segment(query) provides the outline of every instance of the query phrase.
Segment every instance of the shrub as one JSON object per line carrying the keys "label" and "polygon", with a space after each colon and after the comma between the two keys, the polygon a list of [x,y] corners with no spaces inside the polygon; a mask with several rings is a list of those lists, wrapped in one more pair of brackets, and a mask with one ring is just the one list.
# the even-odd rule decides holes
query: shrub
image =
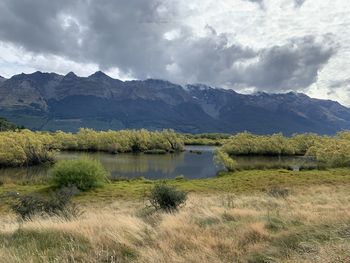
{"label": "shrub", "polygon": [[107,180],[107,172],[99,161],[87,157],[83,157],[76,160],[64,160],[60,161],[52,168],[51,173],[52,179],[54,184],[58,187],[62,187],[66,186],[75,185],[78,189],[82,191],[86,191],[94,188],[102,186]]}
{"label": "shrub", "polygon": [[28,130],[20,130],[22,131],[8,132],[0,132],[0,166],[13,166],[34,165],[43,163],[48,162],[53,162],[54,155],[49,146],[52,142],[52,139],[50,135],[43,133],[36,132],[32,132]]}
{"label": "shrub", "polygon": [[223,165],[227,170],[231,171],[235,171],[237,168],[237,162],[233,159],[225,152],[221,150],[217,150],[215,153],[214,158],[215,163],[220,164],[218,165]]}
{"label": "shrub", "polygon": [[73,218],[78,216],[82,213],[81,212],[78,206],[77,206],[72,202],[72,198],[77,194],[79,193],[79,191],[76,186],[71,186],[67,187],[64,187],[51,193],[49,197],[45,203],[44,212],[49,215],[52,216],[58,216],[63,217],[67,219]]}
{"label": "shrub", "polygon": [[310,147],[314,145],[315,141],[319,140],[321,137],[314,134],[303,134],[295,135],[289,138],[285,137],[281,134],[265,135],[256,135],[246,132],[240,133],[230,137],[223,145],[222,149],[230,155],[268,155],[272,156],[289,155],[304,155],[308,149]]}
{"label": "shrub", "polygon": [[[313,146],[309,148],[306,154],[308,156],[314,157],[317,161],[320,166],[333,167],[350,167],[350,147],[349,140],[345,139],[323,139]],[[345,137],[345,134],[341,135]]]}
{"label": "shrub", "polygon": [[98,132],[91,129],[81,129],[75,134],[58,131],[54,133],[44,132],[35,132],[25,129],[13,131],[0,132],[0,166],[13,166],[34,165],[54,161],[54,150],[102,151],[112,153],[135,152],[142,152],[162,154],[169,152],[176,152],[184,150],[184,139],[178,134],[171,130],[155,131],[140,130],[102,131]]}
{"label": "shrub", "polygon": [[53,163],[54,161],[54,155],[52,151],[48,150],[48,147],[43,141],[37,140],[33,138],[28,137],[24,145],[24,149],[26,156],[27,160],[26,161],[28,165],[34,165],[46,163]]}
{"label": "shrub", "polygon": [[159,209],[163,210],[167,212],[172,212],[177,211],[179,207],[185,203],[187,198],[187,194],[185,192],[177,190],[174,187],[162,184],[161,184],[154,186],[150,193],[149,200],[151,204],[154,208],[158,210]]}
{"label": "shrub", "polygon": [[30,194],[22,196],[18,196],[16,201],[15,203],[11,205],[11,208],[15,214],[21,218],[23,220],[31,220],[33,216],[43,212],[44,211],[45,201],[40,195],[34,194]]}
{"label": "shrub", "polygon": [[26,162],[26,154],[22,147],[17,143],[15,139],[9,138],[4,138],[0,137],[0,166],[20,166],[25,164]]}
{"label": "shrub", "polygon": [[47,199],[42,196],[37,194],[29,194],[21,196],[20,194],[12,195],[17,199],[11,206],[11,208],[17,216],[18,216],[23,220],[31,220],[33,216],[37,215],[41,215],[58,216],[63,217],[67,219],[80,215],[80,210],[76,205],[72,203],[72,197],[80,191],[75,186],[71,187],[65,187],[51,193]]}

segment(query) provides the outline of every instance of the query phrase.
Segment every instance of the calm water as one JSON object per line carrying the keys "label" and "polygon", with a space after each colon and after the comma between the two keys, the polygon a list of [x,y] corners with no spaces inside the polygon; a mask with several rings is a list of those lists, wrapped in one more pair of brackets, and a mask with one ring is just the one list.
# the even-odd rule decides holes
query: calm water
{"label": "calm water", "polygon": [[[170,154],[137,154],[127,153],[123,154],[91,153],[69,152],[61,152],[57,155],[57,159],[73,159],[78,158],[83,155],[87,155],[93,158],[100,160],[103,165],[110,173],[113,178],[133,178],[142,176],[149,179],[175,178],[177,176],[182,175],[189,179],[204,178],[215,176],[222,168],[214,164],[213,155],[215,147],[205,146],[187,146],[185,152]],[[25,168],[12,168],[0,169],[0,178],[9,177],[12,179],[34,179],[38,177],[47,175],[48,167],[40,166]]]}
{"label": "calm water", "polygon": [[[104,153],[87,153],[91,157],[100,160],[103,165],[110,173],[112,178],[122,177],[133,178],[142,176],[149,179],[175,178],[177,176],[182,175],[189,179],[204,178],[215,176],[221,167],[216,166],[213,161],[213,153],[216,147],[199,146],[201,147],[191,146],[186,148],[185,152],[170,154],[135,154],[129,153],[112,155]],[[68,159],[77,158],[83,154],[80,153],[62,153],[57,157],[60,159]],[[190,151],[200,151],[200,154]]]}
{"label": "calm water", "polygon": [[[149,154],[123,154],[91,153],[67,152],[62,152],[57,155],[57,159],[73,159],[78,158],[83,155],[87,155],[93,158],[100,160],[103,165],[109,172],[113,178],[129,178],[144,177],[150,179],[174,178],[178,176],[182,175],[189,179],[206,178],[215,176],[219,170],[223,170],[223,167],[216,165],[213,160],[213,156],[215,147],[209,146],[187,146],[186,151],[181,153],[153,155]],[[301,167],[311,167],[316,164],[312,160],[302,157],[271,157],[257,156],[249,157],[237,156],[235,159],[241,168],[248,169],[287,168],[297,170]],[[43,176],[47,176],[50,167],[46,166],[29,167],[0,169],[0,180],[6,180],[6,178],[13,180],[34,180]]]}

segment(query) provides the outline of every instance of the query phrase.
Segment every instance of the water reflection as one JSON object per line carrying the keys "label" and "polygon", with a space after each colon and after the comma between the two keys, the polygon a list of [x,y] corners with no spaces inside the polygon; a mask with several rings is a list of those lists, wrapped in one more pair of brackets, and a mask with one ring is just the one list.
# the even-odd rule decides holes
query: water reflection
{"label": "water reflection", "polygon": [[15,181],[28,182],[38,182],[47,177],[47,173],[49,169],[49,165],[44,165],[42,166],[25,167],[17,168],[1,168],[0,171],[0,178],[1,182],[6,183]]}
{"label": "water reflection", "polygon": [[317,167],[317,163],[314,159],[310,157],[300,156],[235,156],[234,158],[237,162],[239,169],[261,169],[282,168],[294,170],[307,169],[312,169]]}
{"label": "water reflection", "polygon": [[[57,159],[73,159],[78,158],[83,155],[87,155],[100,161],[109,172],[112,178],[129,178],[144,177],[150,179],[174,178],[178,176],[182,175],[189,179],[214,177],[223,168],[216,165],[213,160],[213,156],[215,147],[209,146],[187,146],[186,151],[181,153],[152,155],[150,154],[123,154],[91,153],[62,152],[57,155]],[[312,159],[301,157],[277,157],[255,156],[248,157],[246,156],[237,156],[233,158],[237,161],[239,169],[257,169],[284,168],[298,170],[301,168],[315,168],[316,164]],[[24,181],[38,181],[47,179],[49,166],[36,166],[34,167],[14,168],[0,169],[0,180],[4,182],[17,180]]]}
{"label": "water reflection", "polygon": [[[174,178],[177,176],[182,175],[189,179],[200,178],[205,178],[213,176],[222,168],[215,165],[213,161],[213,155],[214,147],[188,147],[185,152],[170,154],[119,154],[113,155],[102,153],[88,153],[89,156],[101,161],[104,166],[110,173],[113,178],[121,177],[134,178],[142,176],[146,178],[153,179]],[[61,159],[68,159],[77,158],[83,154],[81,153],[61,153],[58,158]],[[190,151],[197,151],[195,153]]]}
{"label": "water reflection", "polygon": [[[213,161],[213,152],[216,147],[200,146],[191,146],[186,148],[186,151],[181,153],[167,154],[118,154],[115,155],[103,153],[90,153],[68,152],[62,152],[57,155],[57,160],[66,159],[76,159],[83,155],[87,155],[95,159],[100,160],[103,165],[109,172],[112,178],[122,177],[125,178],[134,178],[142,176],[146,178],[153,179],[174,178],[177,176],[182,175],[189,179],[204,178],[215,176],[218,171],[223,168],[215,165]],[[46,177],[49,167],[37,166],[37,167],[2,169],[0,171],[0,178],[3,179],[6,177],[16,180],[27,180],[39,177]]]}

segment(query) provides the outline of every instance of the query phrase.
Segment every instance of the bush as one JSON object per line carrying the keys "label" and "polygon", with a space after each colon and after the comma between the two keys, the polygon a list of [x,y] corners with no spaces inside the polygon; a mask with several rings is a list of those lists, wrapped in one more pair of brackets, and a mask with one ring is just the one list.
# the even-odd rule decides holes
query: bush
{"label": "bush", "polygon": [[40,195],[36,194],[30,194],[22,196],[18,196],[16,201],[15,203],[11,205],[11,208],[15,214],[21,218],[23,220],[31,220],[33,216],[43,212],[44,211],[45,201]]}
{"label": "bush", "polygon": [[52,168],[51,172],[52,180],[56,187],[63,187],[67,186],[74,185],[81,191],[85,191],[99,187],[103,185],[107,180],[107,172],[99,161],[87,157],[83,157],[76,160],[64,160],[60,161]]}
{"label": "bush", "polygon": [[79,193],[79,191],[76,186],[71,186],[67,187],[64,187],[56,191],[51,193],[49,197],[45,203],[44,212],[49,215],[52,216],[58,216],[63,217],[67,219],[73,218],[79,216],[81,213],[80,209],[72,202],[72,198],[77,194]]}
{"label": "bush", "polygon": [[218,165],[222,165],[229,171],[235,171],[237,168],[237,162],[233,159],[225,152],[221,150],[216,150],[218,151],[215,151],[214,159],[215,163],[220,164]]}
{"label": "bush", "polygon": [[47,199],[42,196],[37,194],[30,194],[21,196],[20,194],[12,195],[17,199],[11,206],[12,211],[23,220],[31,220],[33,216],[38,215],[60,216],[69,219],[73,217],[77,217],[80,213],[80,209],[72,203],[72,197],[79,192],[77,188],[73,186],[74,187],[65,187],[51,193]]}
{"label": "bush", "polygon": [[177,190],[174,187],[162,184],[153,187],[150,194],[149,199],[150,202],[153,207],[158,210],[160,209],[165,211],[168,212],[172,212],[177,211],[179,207],[185,203],[187,198],[187,194],[185,192]]}
{"label": "bush", "polygon": [[22,147],[18,144],[16,140],[11,138],[2,138],[0,135],[0,166],[21,166],[25,164],[27,159],[26,154]]}
{"label": "bush", "polygon": [[52,139],[50,135],[45,133],[34,132],[27,130],[20,130],[22,131],[8,132],[0,132],[0,166],[14,166],[32,165],[41,164],[47,162],[53,162],[54,158],[54,153],[51,149],[49,145],[51,144]]}

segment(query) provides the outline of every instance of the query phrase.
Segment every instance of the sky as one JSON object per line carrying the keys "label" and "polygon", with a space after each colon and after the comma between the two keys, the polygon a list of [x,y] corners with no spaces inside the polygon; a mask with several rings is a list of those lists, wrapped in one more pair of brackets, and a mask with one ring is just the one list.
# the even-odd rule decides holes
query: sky
{"label": "sky", "polygon": [[180,84],[201,83],[217,87],[232,89],[242,93],[263,92],[279,93],[292,91],[305,93],[316,98],[336,100],[345,105],[350,106],[350,0],[152,0],[62,0],[58,1],[42,0],[0,0],[0,75],[8,78],[15,74],[39,71],[66,74],[71,71],[81,76],[88,76],[100,69],[112,77],[124,80],[133,79],[160,78]]}

